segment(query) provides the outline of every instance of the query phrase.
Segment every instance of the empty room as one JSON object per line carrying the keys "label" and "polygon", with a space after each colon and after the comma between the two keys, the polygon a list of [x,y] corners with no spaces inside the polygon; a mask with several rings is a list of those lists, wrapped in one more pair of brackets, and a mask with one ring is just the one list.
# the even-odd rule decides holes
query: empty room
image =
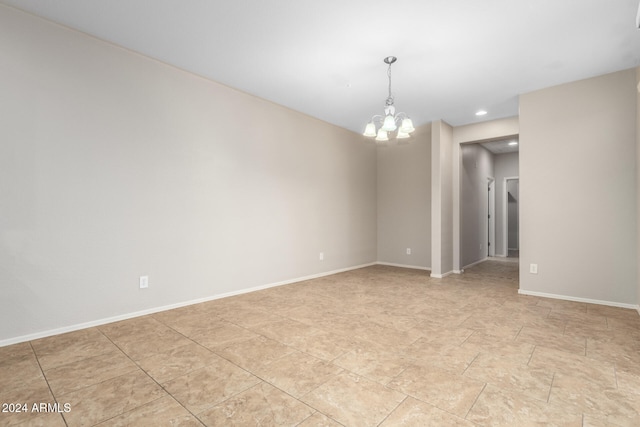
{"label": "empty room", "polygon": [[187,0],[0,0],[0,426],[529,426],[640,426],[640,197],[640,12],[637,0],[527,1],[370,1],[244,0],[231,2]]}

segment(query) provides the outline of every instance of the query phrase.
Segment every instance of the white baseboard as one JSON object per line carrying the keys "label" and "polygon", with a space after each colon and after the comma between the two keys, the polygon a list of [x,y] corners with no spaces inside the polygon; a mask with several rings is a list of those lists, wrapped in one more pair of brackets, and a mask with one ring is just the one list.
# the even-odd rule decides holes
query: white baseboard
{"label": "white baseboard", "polygon": [[482,259],[464,266],[462,269],[463,272],[465,268],[466,269],[469,268],[473,266],[481,263],[488,260],[486,257]]}
{"label": "white baseboard", "polygon": [[31,334],[0,340],[0,347],[66,333],[97,326],[147,315],[191,305],[228,297],[252,292],[308,280],[331,275],[375,265],[375,262],[306,276],[273,283],[211,296],[177,303],[124,314],[68,326],[48,330]]}
{"label": "white baseboard", "polygon": [[431,271],[431,268],[428,267],[411,265],[393,263],[381,262],[376,262],[377,265],[381,265],[397,267],[405,268],[422,270]]}
{"label": "white baseboard", "polygon": [[544,293],[540,292],[530,291],[519,289],[517,293],[524,295],[534,296],[555,299],[587,303],[594,304],[617,307],[631,309],[635,309],[640,314],[640,306],[638,305],[616,302],[576,297],[556,294]]}
{"label": "white baseboard", "polygon": [[429,277],[441,279],[446,277],[450,275],[456,273],[452,270],[442,274],[436,274],[432,273]]}

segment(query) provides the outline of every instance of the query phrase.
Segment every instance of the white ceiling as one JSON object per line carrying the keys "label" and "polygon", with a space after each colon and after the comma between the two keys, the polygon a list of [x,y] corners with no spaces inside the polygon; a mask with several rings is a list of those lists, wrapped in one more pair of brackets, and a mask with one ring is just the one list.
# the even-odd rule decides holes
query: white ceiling
{"label": "white ceiling", "polygon": [[[192,72],[359,133],[373,114],[381,114],[387,93],[386,56],[393,55],[399,58],[393,66],[393,92],[397,109],[409,114],[417,126],[438,118],[457,125],[517,115],[519,94],[554,85],[633,67],[640,65],[640,31],[635,28],[638,0],[399,0],[390,1],[356,0],[0,0],[5,3]],[[483,108],[490,113],[480,118],[473,113]]]}
{"label": "white ceiling", "polygon": [[[503,139],[489,141],[480,143],[486,149],[495,154],[504,154],[508,153],[519,152],[519,137],[514,137]],[[515,142],[517,144],[511,144]]]}

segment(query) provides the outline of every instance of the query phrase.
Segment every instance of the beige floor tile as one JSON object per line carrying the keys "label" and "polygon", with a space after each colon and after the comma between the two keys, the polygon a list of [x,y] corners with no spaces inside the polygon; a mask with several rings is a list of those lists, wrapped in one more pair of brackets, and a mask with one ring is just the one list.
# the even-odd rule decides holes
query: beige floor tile
{"label": "beige floor tile", "polygon": [[[4,414],[0,415],[0,426],[8,426],[31,427],[65,427],[67,426],[61,413],[55,412],[44,412],[40,413],[36,412],[25,414],[18,414],[18,418],[9,419],[15,414],[8,416]],[[16,421],[16,425],[12,423]]]}
{"label": "beige floor tile", "polygon": [[254,371],[261,366],[295,351],[295,349],[287,346],[277,341],[261,336],[257,336],[254,338],[236,342],[220,350],[216,350],[216,353],[239,366],[250,371]]}
{"label": "beige floor tile", "polygon": [[91,328],[31,341],[41,367],[46,370],[51,368],[87,358],[97,356],[106,353],[117,351],[117,347],[96,328]]}
{"label": "beige floor tile", "polygon": [[422,319],[445,326],[452,327],[457,327],[464,323],[471,315],[469,312],[463,309],[451,308],[444,305],[440,307],[433,307],[419,312],[417,316]]}
{"label": "beige floor tile", "polygon": [[304,353],[296,352],[288,354],[267,364],[259,366],[254,372],[259,377],[289,394],[298,398],[314,389],[342,371],[342,368]]}
{"label": "beige floor tile", "polygon": [[583,415],[583,422],[582,427],[636,427],[635,425],[623,426],[617,424],[613,424],[604,420],[593,417],[589,415]]}
{"label": "beige floor tile", "polygon": [[593,304],[587,304],[587,313],[610,318],[629,319],[640,323],[640,319],[637,311],[633,309]]}
{"label": "beige floor tile", "polygon": [[299,339],[320,332],[320,330],[300,322],[289,319],[281,319],[276,321],[271,321],[257,325],[251,328],[252,331],[267,337],[288,345],[294,343]]}
{"label": "beige floor tile", "polygon": [[494,427],[503,426],[507,427],[520,426],[582,427],[582,413],[576,409],[566,405],[551,404],[513,392],[507,392],[491,385],[487,385],[469,412],[466,419],[480,426],[487,426]]}
{"label": "beige floor tile", "polygon": [[587,313],[587,303],[556,299],[546,298],[539,298],[537,305],[541,307],[547,307],[551,308],[554,312],[559,313],[565,313],[569,314],[576,313]]}
{"label": "beige floor tile", "polygon": [[508,338],[500,338],[480,332],[474,332],[462,345],[462,347],[476,351],[476,352],[503,358],[508,358],[526,365],[530,359],[535,347],[532,343],[518,342]]}
{"label": "beige floor tile", "polygon": [[633,341],[620,342],[614,339],[597,339],[587,338],[586,355],[590,358],[615,363],[622,366],[640,366],[640,343]]}
{"label": "beige floor tile", "polygon": [[633,398],[640,400],[640,373],[635,373],[622,371],[617,369],[616,372],[617,386],[620,391],[628,395]]}
{"label": "beige floor tile", "polygon": [[11,390],[0,387],[0,404],[14,405],[0,408],[0,426],[27,425],[57,426],[58,425],[65,425],[61,415],[58,413],[42,413],[38,411],[34,411],[34,405],[38,408],[41,403],[56,403],[44,378],[41,381],[32,383],[27,387]]}
{"label": "beige floor tile", "polygon": [[331,361],[345,353],[356,346],[354,339],[333,333],[319,330],[318,332],[309,335],[299,336],[291,340],[289,346],[326,361]]}
{"label": "beige floor tile", "polygon": [[67,393],[117,377],[134,372],[139,371],[139,367],[120,351],[116,351],[108,353],[59,366],[45,371],[46,378],[51,389],[56,396],[61,396]]}
{"label": "beige floor tile", "polygon": [[534,351],[528,366],[534,368],[541,368],[560,373],[580,379],[596,383],[605,388],[616,388],[615,370],[613,364],[592,359],[583,356],[546,348],[542,347],[537,347]]}
{"label": "beige floor tile", "polygon": [[203,425],[195,416],[190,413],[170,396],[165,396],[120,415],[98,424],[97,427],[122,427],[131,426],[152,427],[161,426],[202,427]]}
{"label": "beige floor tile", "polygon": [[490,383],[500,388],[508,390],[514,390],[545,402],[548,400],[554,373],[543,368],[533,368],[507,357],[507,358],[481,353],[471,364],[468,369],[464,372],[464,376],[474,379],[481,382]]}
{"label": "beige floor tile", "polygon": [[380,426],[383,427],[413,427],[436,426],[459,427],[473,427],[474,424],[461,418],[457,417],[430,404],[408,397],[388,416]]}
{"label": "beige floor tile", "polygon": [[289,425],[295,426],[312,415],[314,410],[278,389],[264,382],[262,382],[238,394],[213,407],[197,415],[208,426],[271,426],[276,427]]}
{"label": "beige floor tile", "polygon": [[410,346],[404,353],[409,358],[416,364],[435,367],[456,374],[462,374],[479,353],[476,348],[435,343],[424,339],[420,339]]}
{"label": "beige floor tile", "polygon": [[603,338],[607,339],[612,337],[613,333],[605,327],[595,327],[591,325],[573,321],[567,322],[563,332],[565,336],[571,337],[589,339],[596,339]]}
{"label": "beige floor tile", "polygon": [[354,334],[359,337],[366,340],[395,348],[404,348],[423,336],[419,331],[414,329],[403,331],[381,325],[374,322],[372,322],[366,325],[354,328]]}
{"label": "beige floor tile", "polygon": [[0,368],[8,365],[26,360],[31,360],[35,359],[35,354],[29,342],[23,342],[25,343],[20,343],[3,347],[0,347]]}
{"label": "beige floor tile", "polygon": [[615,388],[604,388],[592,382],[561,374],[556,374],[553,383],[549,400],[550,402],[574,405],[578,410],[587,414],[619,425],[640,425],[640,399],[636,396],[626,394]]}
{"label": "beige floor tile", "polygon": [[422,321],[414,328],[422,334],[423,341],[425,340],[431,342],[442,344],[455,345],[460,345],[470,336],[474,333],[474,330],[460,327],[448,327],[429,321]]}
{"label": "beige floor tile", "polygon": [[192,337],[204,334],[215,328],[228,323],[219,317],[196,311],[196,312],[183,315],[164,322],[164,324],[187,337]]}
{"label": "beige floor tile", "polygon": [[618,332],[630,335],[636,338],[640,338],[640,315],[635,317],[627,317],[623,318],[617,317],[607,317],[607,329],[613,332]]}
{"label": "beige floor tile", "polygon": [[[166,325],[160,322],[152,315],[148,315],[99,326],[98,329],[104,334],[112,340],[117,341],[122,338],[126,338],[130,340],[133,336],[134,338],[143,337],[151,333],[159,331],[163,331],[167,329]],[[171,313],[174,311],[168,311],[167,313]]]}
{"label": "beige floor tile", "polygon": [[523,324],[515,323],[511,321],[507,323],[496,320],[495,316],[485,315],[475,315],[477,316],[472,316],[463,322],[460,326],[466,328],[481,332],[485,334],[503,338],[516,338]]}
{"label": "beige floor tile", "polygon": [[140,371],[111,379],[64,395],[59,398],[58,402],[62,404],[68,403],[70,407],[70,412],[63,414],[69,426],[83,426],[96,424],[127,412],[167,395],[162,388],[146,375]]}
{"label": "beige floor tile", "polygon": [[606,317],[593,314],[589,314],[585,311],[563,310],[552,309],[548,317],[549,320],[563,320],[569,323],[579,323],[590,326],[595,329],[600,329],[607,328],[607,319]]}
{"label": "beige floor tile", "polygon": [[123,335],[113,339],[114,343],[126,354],[135,361],[168,351],[169,350],[192,343],[192,341],[174,330],[163,325],[162,328],[154,329],[145,334]]}
{"label": "beige floor tile", "polygon": [[255,310],[237,310],[221,313],[219,316],[223,319],[229,322],[246,328],[250,328],[269,322],[275,322],[283,319],[282,317],[271,313],[259,310]]}
{"label": "beige floor tile", "polygon": [[45,381],[39,364],[34,355],[30,356],[26,355],[22,357],[15,356],[11,362],[7,361],[0,362],[0,392],[29,388],[35,386]]}
{"label": "beige floor tile", "polygon": [[[394,312],[387,311],[371,315],[371,320],[377,323],[388,326],[399,331],[408,331],[415,328],[419,325],[420,321],[413,316],[407,315],[407,304],[403,304],[403,310],[398,310]],[[379,301],[380,305],[385,301]]]}
{"label": "beige floor tile", "polygon": [[206,331],[205,329],[191,335],[190,338],[202,345],[212,350],[223,348],[234,343],[251,339],[259,336],[259,335],[247,329],[226,321],[222,321]]}
{"label": "beige floor tile", "polygon": [[325,415],[319,412],[315,412],[313,415],[306,419],[296,427],[340,427],[343,425],[331,419]]}
{"label": "beige floor tile", "polygon": [[215,362],[219,357],[209,350],[195,343],[191,343],[186,345],[168,350],[137,361],[140,367],[159,383],[164,383]]}
{"label": "beige floor tile", "polygon": [[388,416],[406,396],[402,393],[389,389],[378,383],[350,373],[341,373],[301,398],[302,401],[340,423],[346,426],[376,426]]}
{"label": "beige floor tile", "polygon": [[[551,333],[556,333],[561,334],[565,333],[567,327],[571,322],[564,319],[555,319],[546,317],[542,318],[542,317],[535,318],[527,317],[529,318],[522,319],[521,323],[525,326],[530,326],[542,331],[547,331]],[[509,317],[507,316],[502,319],[506,322],[510,321]]]}
{"label": "beige floor tile", "polygon": [[402,372],[405,368],[411,364],[412,360],[405,355],[404,352],[394,352],[387,350],[377,350],[362,347],[348,352],[333,361],[334,364],[359,375],[378,382],[382,384],[386,384]]}
{"label": "beige floor tile", "polygon": [[189,410],[193,413],[199,413],[249,388],[259,383],[259,379],[250,373],[221,358],[217,358],[215,362],[210,364],[203,368],[194,371],[163,384],[164,389]]}
{"label": "beige floor tile", "polygon": [[529,326],[524,326],[521,330],[516,339],[517,342],[526,342],[535,345],[581,355],[585,355],[586,347],[586,340],[583,338],[566,336],[560,333],[556,333],[546,330],[544,330]]}
{"label": "beige floor tile", "polygon": [[412,365],[387,385],[391,388],[433,405],[463,419],[486,384],[433,367]]}

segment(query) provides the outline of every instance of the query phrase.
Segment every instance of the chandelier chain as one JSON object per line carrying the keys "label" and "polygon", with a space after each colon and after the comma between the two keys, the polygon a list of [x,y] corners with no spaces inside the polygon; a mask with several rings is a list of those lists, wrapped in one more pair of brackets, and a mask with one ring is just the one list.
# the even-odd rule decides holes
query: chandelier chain
{"label": "chandelier chain", "polygon": [[389,106],[389,105],[393,105],[394,101],[392,94],[391,81],[391,63],[389,63],[388,69],[387,73],[389,82],[388,85],[388,97],[386,101],[386,105]]}

